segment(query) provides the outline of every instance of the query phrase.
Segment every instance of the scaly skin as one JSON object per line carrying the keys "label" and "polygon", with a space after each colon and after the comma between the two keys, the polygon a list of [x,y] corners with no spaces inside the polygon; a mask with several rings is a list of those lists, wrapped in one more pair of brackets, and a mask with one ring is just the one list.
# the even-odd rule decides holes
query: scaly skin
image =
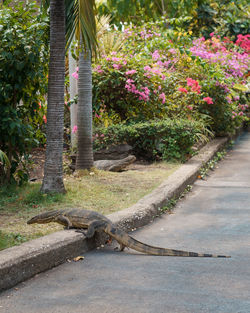
{"label": "scaly skin", "polygon": [[40,224],[52,222],[56,222],[63,225],[68,229],[72,228],[81,229],[87,229],[87,232],[82,231],[88,239],[89,238],[93,237],[96,231],[103,231],[109,235],[113,238],[117,240],[121,247],[121,252],[126,246],[137,251],[147,254],[161,256],[171,256],[194,257],[221,257],[226,258],[230,256],[208,254],[204,254],[179,250],[175,250],[151,246],[138,241],[132,237],[122,230],[113,225],[111,221],[103,215],[93,211],[80,209],[65,209],[63,210],[59,210],[49,211],[38,215],[30,219],[26,224],[31,224],[38,223]]}

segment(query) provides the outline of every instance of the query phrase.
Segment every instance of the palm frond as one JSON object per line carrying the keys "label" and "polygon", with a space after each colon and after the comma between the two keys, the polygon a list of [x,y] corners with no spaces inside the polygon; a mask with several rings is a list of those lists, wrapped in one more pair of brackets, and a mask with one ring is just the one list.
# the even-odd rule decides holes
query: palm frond
{"label": "palm frond", "polygon": [[96,25],[95,14],[96,10],[95,5],[95,0],[65,0],[66,14],[66,50],[68,49],[72,40],[75,34],[76,39],[80,40],[80,36],[82,37],[82,41],[85,48],[92,51],[96,53],[97,44],[96,31]]}
{"label": "palm frond", "polygon": [[[96,12],[95,0],[65,0],[66,22],[66,51],[67,51],[73,38],[80,39],[80,34],[81,34],[84,47],[96,53],[97,44],[96,29],[96,22],[95,18]],[[41,0],[41,7],[43,10],[47,10],[50,4],[50,0]]]}
{"label": "palm frond", "polygon": [[98,18],[96,18],[98,47],[98,55],[102,56],[103,55],[107,55],[113,51],[117,52],[122,49],[125,39],[124,34],[120,32],[119,33],[112,30],[110,25],[111,17],[110,15],[104,15]]}

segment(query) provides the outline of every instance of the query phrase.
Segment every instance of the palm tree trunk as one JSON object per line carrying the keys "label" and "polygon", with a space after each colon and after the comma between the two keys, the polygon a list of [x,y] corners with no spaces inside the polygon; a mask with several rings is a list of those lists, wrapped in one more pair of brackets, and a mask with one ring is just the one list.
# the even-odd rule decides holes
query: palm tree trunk
{"label": "palm tree trunk", "polygon": [[48,94],[47,126],[46,135],[47,135],[46,154],[44,172],[44,176],[41,191],[46,193],[55,192],[65,192],[63,181],[63,163],[62,159],[63,151],[63,140],[64,118],[64,91],[65,69],[65,13],[64,0],[50,0],[50,54],[49,71]]}
{"label": "palm tree trunk", "polygon": [[79,74],[78,85],[78,102],[77,125],[77,150],[76,169],[90,169],[93,165],[93,158],[92,135],[92,81],[91,58],[91,54],[89,50],[80,52],[79,60],[79,69],[78,76]]}
{"label": "palm tree trunk", "polygon": [[[72,101],[77,94],[78,94],[77,87],[77,81],[72,75],[76,70],[77,64],[76,60],[72,57],[71,51],[71,47],[69,50],[69,57],[68,55],[69,61],[69,86],[70,94],[70,98]],[[70,107],[70,115],[71,135],[71,146],[72,148],[76,148],[77,146],[77,137],[76,133],[73,133],[72,131],[75,125],[76,127],[77,123],[77,105],[76,103],[72,103]]]}

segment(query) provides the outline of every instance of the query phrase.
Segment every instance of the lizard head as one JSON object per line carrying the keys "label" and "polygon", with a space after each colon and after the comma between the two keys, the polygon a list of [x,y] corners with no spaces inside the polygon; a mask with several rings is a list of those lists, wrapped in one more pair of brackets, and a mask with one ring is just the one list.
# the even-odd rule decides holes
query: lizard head
{"label": "lizard head", "polygon": [[60,212],[56,210],[52,210],[54,211],[50,211],[42,213],[33,217],[29,220],[28,219],[27,224],[31,224],[38,223],[40,224],[52,222],[54,219]]}

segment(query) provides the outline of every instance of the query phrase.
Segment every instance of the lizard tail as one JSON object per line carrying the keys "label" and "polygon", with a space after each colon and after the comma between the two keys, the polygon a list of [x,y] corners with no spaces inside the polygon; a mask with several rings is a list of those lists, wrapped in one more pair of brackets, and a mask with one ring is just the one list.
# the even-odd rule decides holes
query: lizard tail
{"label": "lizard tail", "polygon": [[230,256],[223,255],[205,254],[193,252],[178,250],[169,249],[165,248],[157,247],[145,244],[137,240],[130,236],[125,232],[124,231],[113,226],[109,229],[106,229],[105,232],[109,234],[112,237],[117,240],[122,247],[128,247],[139,252],[158,256],[170,256],[193,257],[203,257],[224,258],[230,258]]}

